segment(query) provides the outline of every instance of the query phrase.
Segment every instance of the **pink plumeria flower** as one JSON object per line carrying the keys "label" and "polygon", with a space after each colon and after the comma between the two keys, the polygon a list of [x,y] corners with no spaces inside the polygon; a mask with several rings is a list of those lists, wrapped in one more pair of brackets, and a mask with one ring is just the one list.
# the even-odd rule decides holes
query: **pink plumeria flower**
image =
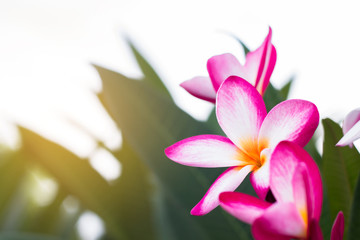
{"label": "pink plumeria flower", "polygon": [[216,113],[219,124],[227,137],[215,135],[201,135],[188,138],[176,143],[165,150],[167,157],[176,162],[188,166],[213,168],[218,167],[230,167],[218,177],[201,200],[190,212],[194,215],[205,215],[219,205],[218,197],[221,192],[228,191],[234,191],[248,174],[252,171],[250,178],[252,185],[261,199],[265,199],[269,189],[269,158],[273,150],[280,141],[286,140],[294,142],[304,147],[311,138],[319,123],[319,114],[315,105],[310,102],[302,100],[288,100],[276,105],[267,115],[265,104],[261,96],[255,88],[245,80],[239,77],[231,76],[221,85],[217,94],[216,107]]}
{"label": "pink plumeria flower", "polygon": [[292,142],[285,141],[278,144],[273,153],[270,160],[270,188],[276,200],[274,204],[269,203],[246,194],[235,192],[225,192],[220,195],[220,203],[222,208],[237,218],[252,225],[252,231],[254,238],[259,240],[284,239],[322,239],[322,234],[318,223],[320,219],[323,195],[321,178],[319,170],[315,162],[306,151]]}
{"label": "pink plumeria flower", "polygon": [[238,76],[250,82],[258,90],[261,95],[263,95],[267,87],[276,62],[276,48],[271,44],[272,31],[269,27],[269,33],[260,47],[254,51],[248,53],[243,67],[236,58],[236,57],[229,53],[215,56],[209,59],[207,63],[207,66],[209,77],[203,77],[201,76],[193,78],[180,84],[184,89],[194,96],[201,99],[214,103],[216,99],[216,93],[224,80],[231,76]]}
{"label": "pink plumeria flower", "polygon": [[360,138],[360,108],[359,108],[352,111],[346,116],[344,121],[343,124],[343,133],[344,135],[336,145],[337,146],[344,146],[348,145],[352,147],[353,145],[352,143],[356,140]]}

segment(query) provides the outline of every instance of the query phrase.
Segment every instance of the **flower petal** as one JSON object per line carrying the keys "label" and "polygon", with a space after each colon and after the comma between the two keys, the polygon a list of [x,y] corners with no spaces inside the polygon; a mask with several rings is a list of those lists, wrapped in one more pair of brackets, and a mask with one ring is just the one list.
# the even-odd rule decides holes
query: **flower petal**
{"label": "flower petal", "polygon": [[271,204],[249,195],[243,193],[235,192],[222,192],[219,198],[221,207],[226,211],[237,218],[246,223],[251,224],[259,217],[263,214],[264,210],[270,206]]}
{"label": "flower petal", "polygon": [[313,213],[313,209],[312,205],[314,201],[312,193],[310,191],[309,178],[305,163],[301,162],[299,162],[295,169],[295,171],[292,180],[292,185],[294,197],[294,202],[304,221],[306,225],[310,224],[310,220],[312,219]]}
{"label": "flower petal", "polygon": [[294,142],[302,147],[306,145],[313,135],[319,123],[319,114],[317,108],[313,103],[303,100],[287,100],[275,106],[267,115],[261,127],[258,140],[267,139],[272,149],[281,141],[285,140]]}
{"label": "flower petal", "polygon": [[218,91],[216,103],[216,113],[219,124],[225,133],[235,145],[236,145],[245,152],[254,152],[256,149],[248,149],[256,146],[257,149],[257,142],[258,132],[263,121],[266,115],[266,108],[261,96],[254,87],[245,80],[239,77],[231,76],[223,83]]}
{"label": "flower petal", "polygon": [[236,76],[242,77],[242,72],[244,72],[243,68],[239,62],[236,58],[236,57],[229,53],[225,53],[227,54],[218,55],[213,57],[209,59],[207,63],[207,67],[211,81],[215,90],[217,91],[222,83],[229,77],[233,75]]}
{"label": "flower petal", "polygon": [[276,51],[275,47],[271,44],[272,32],[271,28],[269,28],[269,33],[260,47],[254,51],[248,53],[245,64],[244,68],[246,69],[249,79],[255,79],[250,81],[257,89],[262,96],[266,89],[266,88],[269,83],[270,77],[273,71],[276,61]]}
{"label": "flower petal", "polygon": [[340,211],[337,216],[332,227],[331,233],[331,237],[330,240],[341,240],[343,239],[344,229],[344,216],[342,211]]}
{"label": "flower petal", "polygon": [[280,234],[272,232],[269,232],[269,230],[260,229],[257,227],[252,227],[252,233],[254,237],[254,239],[259,240],[290,240],[293,238],[286,236],[284,236]]}
{"label": "flower petal", "polygon": [[323,193],[320,172],[315,162],[307,152],[296,144],[286,141],[284,141],[279,143],[273,152],[270,159],[270,187],[274,196],[278,202],[294,202],[294,188],[292,184],[292,180],[297,167],[299,163],[304,163],[309,177],[309,191],[312,198],[311,206],[313,215],[308,218],[312,218],[319,220],[321,212],[322,202],[322,197]]}
{"label": "flower petal", "polygon": [[271,152],[270,149],[266,149],[261,152],[262,156],[261,156],[264,160],[264,162],[262,166],[258,169],[253,171],[250,176],[250,180],[253,187],[260,199],[265,200],[265,199],[270,187],[270,162],[269,160]]}
{"label": "flower petal", "polygon": [[198,98],[208,101],[212,103],[215,103],[216,96],[216,92],[213,86],[209,77],[204,77],[198,76],[200,77],[195,77],[180,84],[181,88],[182,87],[192,95]]}
{"label": "flower petal", "polygon": [[[275,203],[264,211],[264,214],[255,220],[252,226],[252,232],[255,239],[279,239],[300,238],[305,238],[307,233],[306,227],[294,204],[289,202],[285,203],[279,203]],[[279,238],[274,238],[274,236],[278,237]]]}
{"label": "flower petal", "polygon": [[255,85],[257,89],[261,95],[264,95],[266,89],[270,81],[270,78],[274,69],[277,57],[275,46],[271,45],[271,50],[269,50],[270,54],[266,60],[264,72],[264,75],[260,78],[259,82]]}
{"label": "flower petal", "polygon": [[203,215],[208,213],[219,205],[219,197],[220,193],[228,191],[234,191],[242,182],[247,175],[252,170],[253,166],[249,165],[244,167],[232,167],[228,169],[216,179],[200,202],[191,210],[191,215]]}
{"label": "flower petal", "polygon": [[310,223],[310,226],[308,232],[309,237],[307,238],[310,240],[323,240],[323,237],[320,226],[318,221],[313,219]]}
{"label": "flower petal", "polygon": [[360,108],[358,108],[348,113],[344,120],[343,125],[343,133],[346,134],[359,120],[360,122]]}
{"label": "flower petal", "polygon": [[165,149],[165,153],[167,157],[174,161],[183,165],[189,166],[202,167],[226,167],[242,165],[248,163],[238,160],[241,152],[228,138],[222,136],[214,135],[200,135],[198,136],[194,136],[180,141],[176,143]]}
{"label": "flower petal", "polygon": [[352,146],[352,143],[356,140],[360,138],[360,121],[359,121],[342,137],[336,145],[337,146],[344,146],[348,145]]}

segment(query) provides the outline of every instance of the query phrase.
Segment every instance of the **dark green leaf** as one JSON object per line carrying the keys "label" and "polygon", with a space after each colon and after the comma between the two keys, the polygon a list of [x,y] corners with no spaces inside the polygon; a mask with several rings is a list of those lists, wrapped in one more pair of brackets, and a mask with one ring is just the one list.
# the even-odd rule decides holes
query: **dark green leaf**
{"label": "dark green leaf", "polygon": [[294,80],[294,77],[291,77],[289,81],[280,89],[280,92],[283,98],[286,99],[287,99],[291,88],[292,84]]}
{"label": "dark green leaf", "polygon": [[314,159],[318,166],[321,171],[322,168],[322,160],[321,155],[320,155],[316,146],[316,140],[317,138],[315,134],[312,139],[309,142],[304,148],[312,157]]}
{"label": "dark green leaf", "polygon": [[332,226],[333,222],[331,218],[331,214],[330,210],[329,201],[328,195],[326,190],[327,188],[326,184],[327,183],[323,182],[323,190],[324,188],[323,195],[323,200],[321,216],[320,221],[320,226],[322,230],[324,238],[325,239],[330,239]]}
{"label": "dark green leaf", "polygon": [[61,240],[61,238],[53,236],[36,234],[25,233],[15,232],[7,233],[0,233],[0,240]]}
{"label": "dark green leaf", "polygon": [[158,178],[163,186],[166,199],[171,201],[166,205],[172,212],[169,216],[177,239],[248,239],[249,235],[248,228],[246,231],[235,223],[235,228],[233,224],[235,220],[224,216],[223,212],[219,209],[203,217],[194,217],[189,214],[192,207],[199,201],[218,173],[217,169],[203,170],[179,165],[167,159],[163,150],[177,141],[197,134],[212,133],[204,124],[196,121],[177,107],[174,103],[143,81],[130,80],[122,75],[100,67],[96,67],[103,81],[103,92],[100,97],[105,107],[118,124],[125,138],[141,159],[145,161]]}
{"label": "dark green leaf", "polygon": [[113,151],[114,156],[121,162],[122,170],[120,178],[116,180],[111,187],[112,197],[108,203],[113,208],[113,215],[117,218],[121,225],[127,232],[130,239],[159,239],[156,234],[155,227],[158,222],[154,218],[153,205],[155,182],[150,180],[153,178],[148,169],[131,148],[128,143],[124,140],[121,149],[117,151]]}
{"label": "dark green leaf", "polygon": [[216,111],[215,107],[214,107],[211,112],[206,122],[207,126],[216,134],[225,136],[225,135],[218,123],[216,115]]}
{"label": "dark green leaf", "polygon": [[263,97],[264,100],[268,111],[269,111],[275,106],[281,102],[287,100],[290,89],[294,78],[291,78],[288,82],[288,83],[283,86],[280,90],[275,88],[270,82],[268,86],[266,89],[265,93]]}
{"label": "dark green leaf", "polygon": [[349,226],[348,231],[348,235],[347,235],[349,240],[358,239],[360,239],[360,192],[360,177],[359,175],[355,191],[351,209]]}
{"label": "dark green leaf", "polygon": [[327,189],[330,207],[332,221],[334,220],[339,211],[343,211],[345,220],[345,225],[347,225],[350,213],[350,208],[356,182],[360,169],[360,156],[358,152],[355,148],[343,147],[336,147],[335,145],[343,135],[341,128],[338,124],[329,119],[325,119],[322,121],[324,129],[323,159],[322,168],[323,175]]}
{"label": "dark green leaf", "polygon": [[286,100],[280,91],[275,88],[270,82],[267,88],[263,97],[264,101],[266,105],[267,111],[269,111],[275,106],[281,102]]}

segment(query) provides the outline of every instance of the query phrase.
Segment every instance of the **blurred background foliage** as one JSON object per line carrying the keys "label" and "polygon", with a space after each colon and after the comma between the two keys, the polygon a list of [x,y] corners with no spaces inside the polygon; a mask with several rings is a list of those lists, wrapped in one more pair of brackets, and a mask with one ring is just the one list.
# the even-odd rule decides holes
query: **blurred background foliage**
{"label": "blurred background foliage", "polygon": [[[79,157],[63,147],[26,128],[18,127],[21,140],[18,148],[12,149],[0,145],[0,239],[87,239],[79,234],[79,225],[84,214],[94,214],[100,218],[104,228],[98,238],[107,239],[252,239],[249,226],[237,220],[218,208],[206,216],[198,217],[189,215],[191,208],[199,201],[210,185],[219,174],[220,169],[200,169],[179,165],[166,158],[163,151],[166,147],[184,138],[200,134],[223,134],[217,123],[214,110],[206,122],[196,120],[176,106],[164,83],[132,43],[128,40],[129,45],[143,74],[143,79],[131,79],[117,72],[95,65],[103,84],[103,90],[98,95],[102,104],[121,130],[123,139],[121,148],[117,150],[109,150],[100,140],[97,147],[110,153],[121,165],[121,176],[114,179],[105,179],[90,163],[90,159]],[[340,209],[344,212],[348,239],[360,239],[359,227],[360,201],[360,156],[355,148],[338,148],[334,145],[342,136],[341,127],[330,119],[322,120],[324,131],[324,143],[320,153],[318,132],[306,147],[318,164],[323,176],[324,186],[324,202],[321,223],[325,239],[329,239],[332,223]],[[268,110],[288,97],[293,78],[279,90],[270,85],[264,97]],[[254,195],[254,194],[248,178],[237,190]],[[246,54],[248,50],[243,43],[239,41]],[[86,231],[91,231],[92,226],[88,225]]]}

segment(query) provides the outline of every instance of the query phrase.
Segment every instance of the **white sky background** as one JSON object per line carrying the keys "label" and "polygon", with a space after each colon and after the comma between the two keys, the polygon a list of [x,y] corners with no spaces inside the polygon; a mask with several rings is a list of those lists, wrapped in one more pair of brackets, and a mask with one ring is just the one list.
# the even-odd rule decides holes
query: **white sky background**
{"label": "white sky background", "polygon": [[[81,156],[88,156],[95,148],[94,136],[114,147],[121,141],[115,126],[106,115],[92,92],[101,90],[101,81],[90,63],[96,63],[133,77],[141,75],[121,35],[127,34],[147,58],[165,81],[179,106],[199,119],[205,119],[210,109],[210,105],[189,95],[178,84],[197,75],[207,75],[206,62],[211,56],[228,52],[232,53],[243,62],[242,52],[237,42],[222,32],[231,32],[241,39],[253,50],[259,46],[266,36],[270,25],[273,30],[273,43],[277,50],[278,58],[271,82],[276,86],[282,86],[293,74],[297,77],[289,97],[310,100],[317,105],[322,117],[331,117],[339,121],[351,110],[360,106],[358,92],[360,77],[358,73],[360,62],[360,17],[358,4],[354,1],[303,1],[189,1],[101,0],[64,0],[60,1],[40,0],[0,0],[0,137],[12,135],[9,127],[3,122],[15,121],[33,129],[61,143]],[[80,130],[76,124],[84,126]]]}

